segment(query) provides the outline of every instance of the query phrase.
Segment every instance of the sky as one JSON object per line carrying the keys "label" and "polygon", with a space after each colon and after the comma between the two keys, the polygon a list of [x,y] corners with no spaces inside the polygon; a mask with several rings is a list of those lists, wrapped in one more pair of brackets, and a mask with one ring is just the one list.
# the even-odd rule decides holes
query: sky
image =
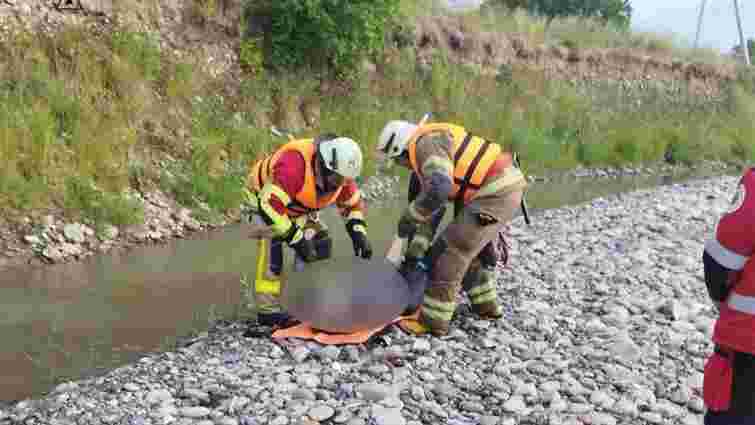
{"label": "sky", "polygon": [[[666,33],[676,33],[679,37],[683,37],[690,41],[694,42],[701,0],[630,0],[634,10],[632,20],[634,29]],[[701,46],[714,48],[727,51],[740,42],[734,10],[733,0],[707,0],[703,18],[700,39]],[[755,2],[751,0],[739,0],[740,11],[745,38],[755,38]]]}
{"label": "sky", "polygon": [[[690,43],[694,42],[701,0],[630,0],[634,10],[632,20],[634,29],[668,34],[673,33],[679,40],[686,40]],[[701,47],[709,47],[725,51],[730,50],[734,45],[739,44],[739,38],[734,11],[733,0],[707,0],[703,21],[700,42]],[[743,29],[745,38],[755,38],[755,0],[739,0]],[[454,7],[479,5],[480,0],[447,0],[450,5]]]}

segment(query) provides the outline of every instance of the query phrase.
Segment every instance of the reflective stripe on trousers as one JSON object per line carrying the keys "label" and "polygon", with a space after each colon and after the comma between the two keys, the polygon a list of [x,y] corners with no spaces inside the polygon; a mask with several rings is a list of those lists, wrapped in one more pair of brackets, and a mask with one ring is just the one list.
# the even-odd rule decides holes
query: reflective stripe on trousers
{"label": "reflective stripe on trousers", "polygon": [[[275,313],[282,311],[280,300],[282,288],[280,277],[282,271],[283,261],[283,243],[279,240],[260,240],[258,244],[258,258],[255,282],[255,302],[258,313]],[[264,225],[264,222],[260,216],[255,215],[254,220],[255,224]]]}
{"label": "reflective stripe on trousers", "polygon": [[474,287],[467,291],[468,294],[473,305],[474,304],[481,304],[490,302],[494,302],[497,300],[496,295],[496,289],[493,283],[489,281],[487,281]]}
{"label": "reflective stripe on trousers", "polygon": [[456,308],[456,302],[446,302],[440,301],[426,295],[424,296],[422,307],[422,314],[434,321],[447,322],[451,321]]}

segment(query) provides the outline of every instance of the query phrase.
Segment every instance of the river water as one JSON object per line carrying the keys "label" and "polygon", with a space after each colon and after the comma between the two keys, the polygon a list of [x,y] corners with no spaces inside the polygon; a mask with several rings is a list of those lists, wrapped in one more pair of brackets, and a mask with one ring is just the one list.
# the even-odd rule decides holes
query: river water
{"label": "river water", "polygon": [[[145,353],[163,349],[187,334],[204,330],[213,319],[240,317],[240,279],[245,275],[253,278],[256,255],[255,241],[248,239],[243,225],[233,225],[217,231],[189,239],[175,240],[166,245],[139,248],[126,253],[96,256],[81,263],[4,271],[0,278],[0,339],[0,400],[9,401],[40,396],[61,382],[99,373],[137,359]],[[611,179],[575,179],[531,185],[527,198],[533,220],[538,220],[538,210],[579,203],[602,196],[681,181],[701,175],[687,174],[673,175],[633,176]],[[334,256],[327,267],[318,267],[316,274],[298,275],[290,285],[309,285],[327,278],[327,273],[348,267],[353,260],[351,242],[333,209],[324,211],[323,217],[332,230],[334,241]],[[377,255],[385,253],[393,237],[397,220],[405,202],[403,197],[398,200],[371,205],[368,214],[370,237]]]}

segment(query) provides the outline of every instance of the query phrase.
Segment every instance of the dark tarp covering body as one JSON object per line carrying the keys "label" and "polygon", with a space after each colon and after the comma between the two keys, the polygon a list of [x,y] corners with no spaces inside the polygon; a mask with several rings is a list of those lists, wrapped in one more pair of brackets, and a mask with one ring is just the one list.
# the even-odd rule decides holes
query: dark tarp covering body
{"label": "dark tarp covering body", "polygon": [[[300,321],[310,323],[313,328],[336,333],[351,333],[388,324],[401,315],[409,304],[418,305],[421,301],[428,275],[423,272],[415,272],[408,275],[412,277],[411,285],[393,264],[384,259],[366,260],[356,257],[353,262],[346,270],[333,272],[320,269],[321,274],[311,266],[306,267],[304,271],[290,275],[293,280],[284,296],[284,304],[293,317]],[[317,284],[296,284],[304,279]]]}

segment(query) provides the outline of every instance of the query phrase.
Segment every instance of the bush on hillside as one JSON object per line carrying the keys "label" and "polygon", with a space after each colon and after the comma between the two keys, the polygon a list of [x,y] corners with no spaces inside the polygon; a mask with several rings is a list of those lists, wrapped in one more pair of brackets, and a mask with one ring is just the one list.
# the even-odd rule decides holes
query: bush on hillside
{"label": "bush on hillside", "polygon": [[[274,67],[293,69],[307,67],[319,70],[327,70],[342,76],[356,69],[364,57],[375,53],[380,50],[384,43],[386,33],[392,28],[395,16],[399,16],[399,0],[309,0],[304,2],[299,0],[277,0],[264,3],[255,2],[252,13],[246,16],[256,16],[258,21],[267,21],[264,30],[268,39],[268,64]],[[258,19],[263,14],[267,19]]]}

